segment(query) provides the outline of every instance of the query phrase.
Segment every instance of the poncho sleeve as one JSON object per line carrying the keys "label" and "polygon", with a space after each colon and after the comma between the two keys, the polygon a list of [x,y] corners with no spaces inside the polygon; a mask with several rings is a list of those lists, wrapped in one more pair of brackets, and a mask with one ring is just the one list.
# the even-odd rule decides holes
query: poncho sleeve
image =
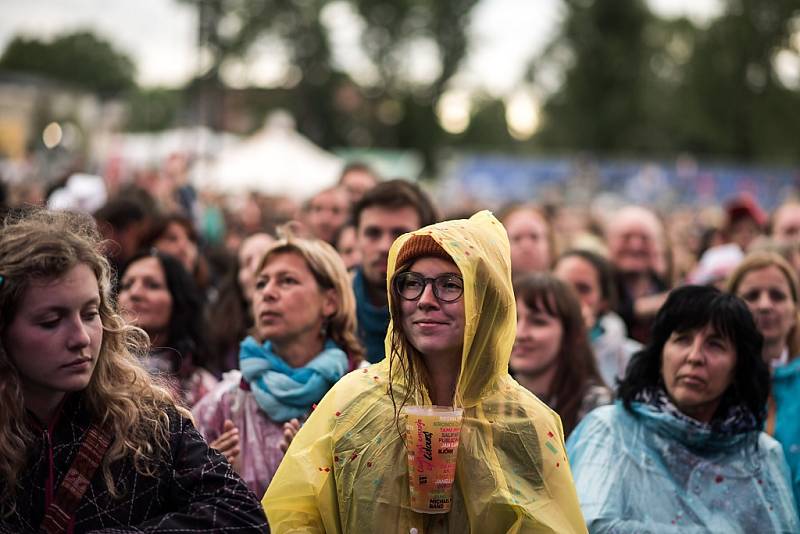
{"label": "poncho sleeve", "polygon": [[272,532],[341,533],[338,515],[338,503],[333,465],[333,443],[334,421],[326,415],[337,402],[337,388],[333,387],[322,400],[296,435],[269,486],[262,501]]}

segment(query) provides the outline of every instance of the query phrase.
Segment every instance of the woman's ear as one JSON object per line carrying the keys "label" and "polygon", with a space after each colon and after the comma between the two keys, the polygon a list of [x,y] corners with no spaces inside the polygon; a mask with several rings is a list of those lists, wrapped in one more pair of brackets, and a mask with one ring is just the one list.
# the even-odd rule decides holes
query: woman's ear
{"label": "woman's ear", "polygon": [[326,318],[330,318],[335,314],[339,307],[339,298],[335,289],[331,288],[332,289],[327,289],[322,292],[322,315]]}

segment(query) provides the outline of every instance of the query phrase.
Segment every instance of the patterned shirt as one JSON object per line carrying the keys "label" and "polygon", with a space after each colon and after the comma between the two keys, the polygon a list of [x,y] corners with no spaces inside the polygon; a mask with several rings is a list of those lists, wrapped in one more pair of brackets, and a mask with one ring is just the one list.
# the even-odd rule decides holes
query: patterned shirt
{"label": "patterned shirt", "polygon": [[[234,471],[223,456],[209,447],[188,419],[169,406],[167,411],[170,425],[169,452],[157,462],[156,476],[145,476],[136,471],[130,457],[112,464],[112,476],[121,497],[113,497],[107,489],[101,467],[97,469],[86,492],[74,512],[70,532],[77,533],[94,531],[106,533],[139,532],[169,532],[176,534],[187,532],[269,532],[268,527],[259,502]],[[48,430],[32,424],[36,438],[30,450],[26,467],[21,473],[14,511],[10,516],[0,519],[0,533],[17,533],[36,532],[45,514],[45,503],[49,495],[59,487],[74,458],[91,423],[91,417],[81,393],[67,396],[56,419]]]}

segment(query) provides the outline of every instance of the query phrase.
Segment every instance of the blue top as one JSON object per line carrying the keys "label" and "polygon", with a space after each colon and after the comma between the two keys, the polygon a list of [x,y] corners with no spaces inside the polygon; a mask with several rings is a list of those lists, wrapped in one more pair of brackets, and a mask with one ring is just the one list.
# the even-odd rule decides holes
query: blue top
{"label": "blue top", "polygon": [[376,363],[384,359],[385,355],[384,341],[386,336],[390,317],[388,305],[384,306],[375,306],[370,302],[367,290],[367,283],[364,277],[362,269],[357,268],[352,282],[356,303],[356,310],[358,325],[358,335],[366,350],[366,359],[371,363]]}
{"label": "blue top", "polygon": [[774,437],[781,444],[791,472],[793,489],[796,502],[800,509],[800,357],[796,357],[785,365],[777,368],[773,372],[772,393],[776,406],[775,433]]}
{"label": "blue top", "polygon": [[800,532],[800,526],[790,484],[789,473],[780,444],[763,432],[751,431],[729,435],[716,433],[646,404],[632,403],[634,413],[628,412],[619,401],[613,405],[600,407],[585,417],[566,442],[581,509],[591,533],[630,532],[677,533],[722,532],[729,533]]}

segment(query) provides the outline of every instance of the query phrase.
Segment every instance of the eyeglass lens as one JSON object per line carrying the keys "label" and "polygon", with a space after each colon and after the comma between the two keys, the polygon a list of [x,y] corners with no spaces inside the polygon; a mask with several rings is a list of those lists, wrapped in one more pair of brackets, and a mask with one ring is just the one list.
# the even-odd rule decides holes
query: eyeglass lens
{"label": "eyeglass lens", "polygon": [[410,300],[417,300],[422,294],[427,284],[432,283],[434,295],[441,301],[450,302],[458,299],[463,294],[463,281],[460,276],[453,274],[443,274],[433,278],[427,278],[418,273],[409,272],[399,274],[396,283],[398,292],[403,299]]}

